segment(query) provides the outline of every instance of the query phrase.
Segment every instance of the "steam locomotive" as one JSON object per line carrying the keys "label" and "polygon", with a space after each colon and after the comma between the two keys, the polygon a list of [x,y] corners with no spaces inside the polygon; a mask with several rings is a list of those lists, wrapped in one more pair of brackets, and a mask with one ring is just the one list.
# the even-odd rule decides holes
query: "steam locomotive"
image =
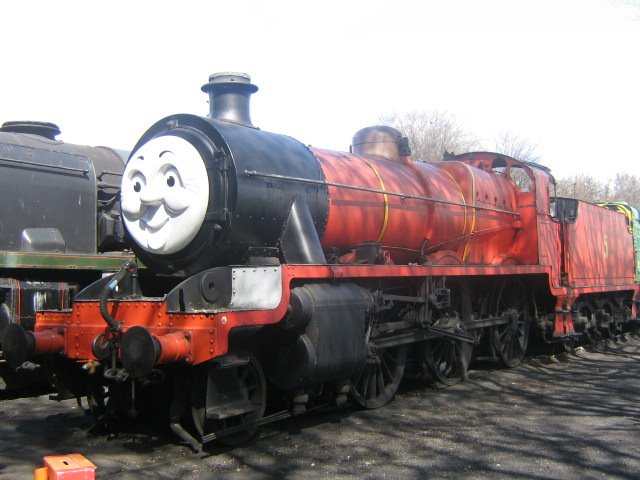
{"label": "steam locomotive", "polygon": [[[124,260],[133,259],[132,253],[124,253],[124,232],[120,219],[119,194],[120,183],[126,157],[119,152],[105,147],[90,147],[63,143],[55,139],[61,132],[55,124],[42,122],[19,121],[4,123],[0,129],[0,202],[4,208],[0,226],[0,341],[8,324],[17,324],[28,330],[34,329],[36,311],[44,309],[63,309],[69,306],[73,297],[78,291],[100,278],[103,273],[118,271]],[[8,385],[17,378],[4,368],[0,375]]]}
{"label": "steam locomotive", "polygon": [[213,74],[202,88],[210,96],[210,116],[172,115],[157,122],[138,140],[123,172],[121,191],[122,220],[135,252],[147,269],[139,272],[134,262],[126,262],[117,274],[100,279],[77,294],[72,305],[38,312],[33,333],[10,324],[3,339],[8,363],[48,361],[58,374],[59,386],[88,397],[91,410],[99,418],[149,409],[160,398],[168,399],[171,430],[197,448],[214,438],[231,444],[249,438],[261,424],[323,405],[345,403],[348,396],[365,409],[381,407],[392,399],[405,371],[448,386],[463,379],[472,354],[490,355],[509,368],[520,363],[533,333],[548,342],[593,341],[624,329],[637,318],[639,296],[631,219],[609,209],[553,195],[554,181],[548,169],[499,154],[480,152],[451,156],[436,164],[413,162],[406,137],[392,127],[368,127],[356,133],[349,153],[308,147],[293,138],[260,130],[250,122],[249,98],[257,89],[246,74]]}

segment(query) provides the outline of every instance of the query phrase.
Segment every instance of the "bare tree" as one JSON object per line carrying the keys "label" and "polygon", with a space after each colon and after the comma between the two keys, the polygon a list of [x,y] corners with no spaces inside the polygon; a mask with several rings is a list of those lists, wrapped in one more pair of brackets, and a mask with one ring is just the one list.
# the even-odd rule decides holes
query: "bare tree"
{"label": "bare tree", "polygon": [[572,176],[559,179],[556,184],[556,192],[557,196],[562,197],[574,198],[593,203],[600,201],[604,201],[609,199],[609,187],[607,183],[604,183],[591,176],[584,174],[579,174]]}
{"label": "bare tree", "polygon": [[562,178],[557,181],[556,188],[557,195],[561,197],[575,198],[593,203],[604,201],[614,201],[625,202],[637,207],[640,206],[640,177],[626,173],[618,173],[611,181],[600,181],[591,176],[583,174]]}
{"label": "bare tree", "polygon": [[511,131],[508,130],[503,132],[495,138],[495,151],[512,157],[519,160],[534,163],[538,163],[541,158],[537,151],[537,145],[531,142],[528,138],[520,136]]}
{"label": "bare tree", "polygon": [[627,173],[617,173],[612,182],[612,191],[611,200],[626,202],[636,207],[640,206],[640,177]]}
{"label": "bare tree", "polygon": [[379,118],[379,123],[394,127],[408,137],[412,151],[412,157],[416,160],[430,163],[442,160],[444,152],[461,153],[480,148],[480,143],[477,138],[462,127],[451,113],[445,111],[436,110],[432,111],[414,111],[403,114],[391,114]]}

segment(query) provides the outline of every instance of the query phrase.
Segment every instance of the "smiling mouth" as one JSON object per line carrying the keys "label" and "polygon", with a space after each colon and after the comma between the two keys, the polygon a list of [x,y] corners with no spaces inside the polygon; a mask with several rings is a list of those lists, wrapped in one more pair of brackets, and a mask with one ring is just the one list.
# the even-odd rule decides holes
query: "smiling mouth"
{"label": "smiling mouth", "polygon": [[167,223],[170,218],[162,206],[161,204],[160,206],[148,207],[144,214],[140,218],[141,223],[151,232],[156,232],[160,229]]}
{"label": "smiling mouth", "polygon": [[159,225],[153,225],[143,222],[149,232],[154,233],[158,231],[165,225],[168,220],[168,218],[162,221]]}

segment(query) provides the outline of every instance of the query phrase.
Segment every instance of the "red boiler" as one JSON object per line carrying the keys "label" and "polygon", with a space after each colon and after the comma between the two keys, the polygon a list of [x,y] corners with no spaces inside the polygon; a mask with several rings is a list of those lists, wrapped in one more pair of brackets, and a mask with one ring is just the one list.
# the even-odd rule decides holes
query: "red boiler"
{"label": "red boiler", "polygon": [[[415,162],[405,155],[400,154],[395,130],[387,127],[370,127],[355,134],[353,154],[317,149],[311,149],[319,162],[329,187],[329,215],[322,241],[324,249],[336,248],[341,255],[364,242],[375,242],[388,252],[392,263],[418,262],[427,260],[439,263],[459,263],[496,264],[508,259],[514,264],[519,261],[508,254],[521,227],[520,215],[517,210],[517,187],[511,178],[472,168],[465,163],[452,161],[430,164]],[[473,248],[475,238],[483,238],[482,248]]]}

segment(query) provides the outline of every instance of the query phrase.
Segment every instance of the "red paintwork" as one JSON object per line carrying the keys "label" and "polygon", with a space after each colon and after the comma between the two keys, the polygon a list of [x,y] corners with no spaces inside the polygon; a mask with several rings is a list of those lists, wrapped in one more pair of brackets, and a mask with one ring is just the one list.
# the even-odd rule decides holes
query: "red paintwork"
{"label": "red paintwork", "polygon": [[189,341],[190,333],[179,331],[181,332],[176,332],[154,337],[161,347],[159,356],[157,360],[157,364],[165,364],[185,360],[191,355],[191,346]]}
{"label": "red paintwork", "polygon": [[[291,284],[312,280],[416,279],[465,276],[494,278],[507,275],[537,275],[547,279],[550,293],[556,298],[554,333],[560,337],[574,332],[570,308],[580,295],[587,293],[633,291],[635,301],[640,300],[640,290],[633,280],[633,246],[623,216],[605,209],[582,203],[576,224],[563,226],[552,216],[549,198],[550,175],[545,170],[528,166],[508,157],[487,153],[459,155],[456,160],[432,164],[419,164],[403,157],[398,162],[331,151],[313,149],[328,182],[431,198],[439,201],[428,201],[329,186],[330,206],[328,221],[322,240],[324,248],[335,247],[343,254],[340,265],[282,265],[282,297],[276,309],[202,314],[168,314],[162,298],[108,302],[108,309],[125,331],[133,326],[144,326],[162,344],[160,363],[176,361],[198,364],[228,352],[229,331],[238,326],[274,324],[287,314]],[[75,302],[69,312],[38,312],[35,326],[38,351],[51,351],[50,342],[63,340],[63,355],[82,361],[96,360],[90,347],[96,336],[109,334],[97,302]],[[380,243],[386,251],[385,265],[363,265],[349,264],[357,259],[350,251],[357,245],[369,241]],[[427,255],[427,265],[407,264],[419,261],[421,250]],[[526,181],[518,186],[513,178]],[[631,314],[637,315],[635,303]]]}
{"label": "red paintwork", "polygon": [[[321,279],[360,279],[375,278],[388,279],[401,278],[406,279],[431,277],[527,275],[551,276],[551,268],[547,266],[523,265],[377,265],[282,265],[283,292],[280,304],[273,310],[246,311],[202,314],[168,314],[162,298],[131,301],[109,302],[108,308],[114,317],[123,324],[123,332],[135,325],[144,326],[153,335],[160,339],[163,335],[180,333],[170,338],[189,337],[189,351],[186,357],[181,352],[180,357],[188,363],[197,364],[228,352],[228,339],[230,330],[239,326],[272,324],[280,321],[286,314],[290,296],[290,286],[294,281]],[[96,360],[90,347],[96,335],[108,333],[105,323],[100,314],[98,302],[75,302],[71,311],[63,312],[38,312],[36,322],[36,331],[66,329],[64,355],[82,361]],[[563,332],[570,326],[569,332],[573,329],[569,316],[558,324],[563,326]],[[556,295],[565,291],[552,289]]]}
{"label": "red paintwork", "polygon": [[[637,318],[637,302],[640,297],[640,287],[634,283],[633,242],[623,215],[585,202],[579,202],[578,213],[575,222],[561,225],[556,220],[540,216],[539,225],[541,233],[540,251],[541,259],[552,266],[551,291],[556,297],[554,336],[561,337],[575,332],[571,316],[571,306],[582,294],[621,292],[633,292],[633,299],[631,317]],[[560,275],[564,275],[564,281],[561,287]]]}
{"label": "red paintwork", "polygon": [[[328,182],[344,184],[404,194],[424,199],[410,198],[329,186],[330,207],[328,221],[322,241],[324,248],[336,247],[343,253],[362,243],[373,240],[389,250],[393,263],[418,262],[421,250],[428,254],[444,251],[454,252],[446,255],[449,261],[457,256],[462,263],[490,264],[511,264],[534,263],[534,248],[524,249],[513,241],[521,235],[523,228],[522,216],[517,212],[518,190],[510,178],[454,161],[433,164],[415,163],[407,159],[403,162],[393,162],[385,159],[317,149],[313,149]],[[385,223],[385,208],[387,208],[387,219]]]}
{"label": "red paintwork", "polygon": [[95,480],[95,474],[97,467],[85,457],[82,454],[75,453],[71,454],[54,456],[45,456],[43,459],[44,463],[44,467],[35,470],[34,475],[35,480],[45,479],[52,480]]}
{"label": "red paintwork", "polygon": [[29,333],[32,335],[35,342],[35,349],[34,354],[39,355],[43,354],[56,353],[62,351],[65,345],[65,339],[61,329],[52,329],[39,332]]}
{"label": "red paintwork", "polygon": [[604,286],[630,285],[634,283],[634,262],[633,243],[624,215],[607,209],[584,202],[578,202],[577,216],[575,222],[563,225],[565,243],[564,256],[568,285],[573,288]]}
{"label": "red paintwork", "polygon": [[[477,152],[456,156],[456,162],[444,162],[439,165],[456,179],[465,194],[465,198],[474,198],[472,205],[516,211],[518,216],[499,216],[491,212],[476,210],[472,235],[466,247],[467,251],[465,258],[467,263],[514,264],[527,264],[532,265],[538,263],[538,246],[536,230],[536,200],[535,195],[537,183],[548,183],[548,178],[537,178],[533,169],[509,157],[487,152]],[[528,188],[519,188],[509,174],[513,171],[528,179]],[[497,159],[505,165],[501,170],[492,166]]]}

